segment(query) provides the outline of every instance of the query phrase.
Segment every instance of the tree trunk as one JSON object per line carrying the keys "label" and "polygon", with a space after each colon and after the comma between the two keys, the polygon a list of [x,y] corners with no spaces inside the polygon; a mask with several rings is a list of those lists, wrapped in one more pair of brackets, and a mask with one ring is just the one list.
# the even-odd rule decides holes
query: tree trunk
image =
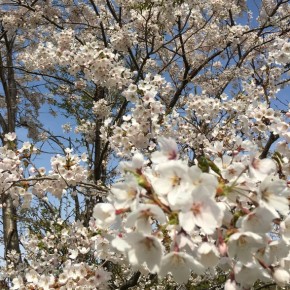
{"label": "tree trunk", "polygon": [[[17,95],[17,91],[14,71],[13,66],[13,54],[14,36],[9,40],[6,33],[4,36],[5,52],[5,56],[0,54],[0,76],[4,92],[7,112],[6,118],[1,117],[1,124],[3,135],[4,135],[10,132],[15,132],[16,128]],[[3,230],[4,236],[5,258],[7,261],[7,253],[11,251],[15,251],[20,254],[19,235],[18,237],[17,222],[17,216],[16,209],[13,204],[13,202],[9,194],[2,193],[3,215]],[[20,256],[19,254],[19,259],[15,262],[20,262]],[[5,62],[7,64],[4,66]]]}
{"label": "tree trunk", "polygon": [[[97,120],[96,123],[95,135],[94,148],[94,159],[93,178],[96,183],[99,180],[103,178],[103,172],[104,168],[102,164],[103,159],[101,154],[102,148],[102,141],[100,137],[100,129],[102,125],[102,120]],[[88,226],[90,218],[91,218],[95,204],[96,204],[102,201],[102,198],[97,196],[89,199],[86,202],[86,209],[84,221],[84,226]],[[95,102],[105,98],[105,94],[106,94],[105,88],[96,85],[96,89],[94,98]]]}

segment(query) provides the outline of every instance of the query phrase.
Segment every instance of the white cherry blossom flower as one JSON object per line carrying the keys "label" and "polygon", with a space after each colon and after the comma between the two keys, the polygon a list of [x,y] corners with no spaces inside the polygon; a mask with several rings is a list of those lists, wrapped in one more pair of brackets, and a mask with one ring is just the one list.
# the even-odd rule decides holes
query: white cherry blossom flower
{"label": "white cherry blossom flower", "polygon": [[31,282],[32,283],[37,284],[40,277],[40,275],[33,269],[32,269],[28,271],[25,276],[27,280],[27,282]]}
{"label": "white cherry blossom flower", "polygon": [[111,242],[111,245],[119,251],[122,252],[124,252],[130,249],[131,247],[131,246],[127,240],[127,239],[119,237],[120,236],[116,236]]}
{"label": "white cherry blossom flower", "polygon": [[38,282],[38,286],[43,288],[43,290],[48,290],[50,289],[50,285],[54,284],[55,280],[54,276],[52,275],[41,275]]}
{"label": "white cherry blossom flower", "polygon": [[199,258],[199,260],[202,265],[206,267],[214,267],[218,264],[220,255],[216,246],[208,242],[203,242],[199,247],[197,251]]}
{"label": "white cherry blossom flower", "polygon": [[184,252],[172,252],[165,255],[162,259],[161,266],[159,275],[162,277],[166,276],[169,273],[171,273],[174,279],[177,283],[186,283],[188,280],[192,271],[197,274],[201,274],[204,272],[204,268],[202,264],[201,264],[197,261],[191,256]]}
{"label": "white cherry blossom flower", "polygon": [[223,212],[221,208],[217,205],[215,201],[207,196],[202,192],[195,192],[194,197],[194,201],[190,203],[190,202],[187,203],[178,215],[180,224],[184,230],[191,234],[197,225],[199,227],[207,234],[213,234],[217,227],[220,227],[222,222],[223,216]]}
{"label": "white cherry blossom flower", "polygon": [[[104,270],[103,268],[99,267],[95,272],[96,284],[100,286],[102,285],[106,285],[111,278],[111,273],[109,272]],[[105,289],[105,286],[104,287]]]}
{"label": "white cherry blossom flower", "polygon": [[249,169],[250,177],[259,181],[261,181],[268,177],[270,175],[276,172],[277,169],[274,161],[270,159],[261,159],[254,157],[252,157],[249,167]]}
{"label": "white cherry blossom flower", "polygon": [[188,174],[190,182],[192,186],[192,194],[194,198],[195,196],[195,192],[206,195],[212,198],[214,198],[216,193],[216,189],[218,185],[218,181],[216,177],[216,176],[207,173],[203,173],[198,166],[193,166],[188,169]]}
{"label": "white cherry blossom flower", "polygon": [[143,190],[138,184],[135,177],[130,175],[126,175],[124,182],[120,182],[113,185],[111,189],[112,194],[113,194],[112,198],[116,209],[123,209],[132,208],[132,209],[136,208],[137,204],[138,203],[140,194]]}
{"label": "white cherry blossom flower", "polygon": [[255,209],[251,212],[243,217],[241,223],[241,229],[246,232],[247,231],[259,234],[263,234],[270,232],[273,226],[272,223],[274,219],[279,218],[279,215],[276,211],[270,210],[262,205],[261,205]]}
{"label": "white cherry blossom flower", "polygon": [[238,286],[238,285],[235,280],[228,279],[225,284],[224,286],[224,290],[242,290],[242,288]]}
{"label": "white cherry blossom flower", "polygon": [[138,152],[134,154],[131,161],[122,161],[120,164],[120,169],[124,171],[135,171],[140,172],[145,163],[145,161],[143,155],[140,153]]}
{"label": "white cherry blossom flower", "polygon": [[128,243],[131,247],[127,253],[130,264],[137,267],[143,264],[145,264],[151,273],[159,272],[162,255],[162,245],[160,241],[154,236],[144,235],[140,233],[129,233],[126,239]]}
{"label": "white cherry blossom flower", "polygon": [[228,243],[228,254],[230,258],[235,258],[239,261],[245,264],[252,261],[253,259],[254,251],[259,249],[259,248],[263,246],[264,242],[262,237],[260,235],[250,232],[239,232],[230,236]]}
{"label": "white cherry blossom flower", "polygon": [[288,198],[290,194],[289,190],[286,186],[286,182],[283,180],[279,179],[275,176],[269,176],[269,177],[263,180],[264,181],[260,184],[259,193],[258,197],[259,196],[265,207],[266,206],[270,208],[270,209],[274,209],[278,211],[279,213],[283,215],[287,215],[289,212],[289,205]]}
{"label": "white cherry blossom flower", "polygon": [[234,267],[235,280],[239,283],[242,288],[243,289],[251,287],[254,283],[255,281],[259,279],[263,281],[268,282],[270,281],[270,277],[269,273],[256,262],[253,261],[253,262],[245,264],[241,263],[242,262],[237,262]]}
{"label": "white cherry blossom flower", "polygon": [[152,153],[151,158],[152,162],[157,163],[161,163],[170,160],[177,160],[179,156],[178,149],[178,147],[174,139],[170,138],[159,137],[158,139],[158,143],[160,147],[160,151],[155,151],[157,152]]}
{"label": "white cherry blossom flower", "polygon": [[192,199],[191,194],[191,186],[188,181],[188,177],[187,173],[188,167],[184,162],[172,160],[158,165],[156,169],[158,175],[156,178],[150,179],[155,192],[159,195],[163,196],[167,198],[168,202],[172,209],[179,209],[183,208],[186,204],[190,203]]}
{"label": "white cherry blossom flower", "polygon": [[17,137],[15,132],[10,132],[6,134],[5,135],[5,139],[9,141],[14,141]]}
{"label": "white cherry blossom flower", "polygon": [[137,230],[146,234],[150,234],[152,231],[152,217],[156,220],[161,224],[165,223],[166,219],[166,217],[164,213],[161,209],[161,208],[156,205],[152,204],[142,204],[133,212],[128,215],[126,223],[126,226],[131,227],[136,226]]}
{"label": "white cherry blossom flower", "polygon": [[65,284],[67,282],[69,278],[66,272],[64,272],[60,274],[58,280],[59,283],[61,284]]}
{"label": "white cherry blossom flower", "polygon": [[79,251],[76,249],[69,249],[70,255],[68,256],[72,259],[76,259],[77,255],[78,257]]}
{"label": "white cherry blossom flower", "polygon": [[281,287],[285,287],[286,285],[290,283],[290,276],[289,272],[284,269],[280,268],[275,268],[273,271],[273,272],[272,276],[277,285]]}
{"label": "white cherry blossom flower", "polygon": [[109,203],[97,203],[99,204],[95,205],[93,212],[93,216],[96,220],[96,225],[102,228],[108,227],[112,225],[115,221],[116,219],[115,210],[114,206]]}
{"label": "white cherry blossom flower", "polygon": [[24,282],[22,277],[20,276],[18,277],[13,278],[12,282],[12,286],[11,288],[12,290],[21,289],[23,286],[24,288]]}
{"label": "white cherry blossom flower", "polygon": [[22,147],[23,150],[27,150],[31,148],[31,143],[29,142],[23,142]]}
{"label": "white cherry blossom flower", "polygon": [[279,240],[275,240],[269,241],[267,245],[259,251],[259,255],[265,264],[269,265],[276,265],[285,257],[289,254],[289,246],[284,239],[280,239]]}
{"label": "white cherry blossom flower", "polygon": [[188,182],[187,174],[188,170],[188,166],[183,162],[180,160],[172,160],[174,161],[169,161],[158,164],[158,165],[155,169],[157,176],[156,181],[155,179],[152,183],[153,187],[157,194],[162,195],[167,195],[172,191],[179,186],[184,184]]}

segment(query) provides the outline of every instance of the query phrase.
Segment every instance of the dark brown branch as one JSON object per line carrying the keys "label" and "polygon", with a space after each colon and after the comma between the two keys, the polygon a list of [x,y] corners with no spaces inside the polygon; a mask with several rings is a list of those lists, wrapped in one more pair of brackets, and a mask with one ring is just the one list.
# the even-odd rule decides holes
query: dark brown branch
{"label": "dark brown branch", "polygon": [[[106,47],[108,46],[108,45],[106,37],[105,30],[104,26],[102,22],[100,22],[100,26],[103,40],[105,48]],[[90,0],[91,5],[92,5],[96,15],[99,17],[100,15],[98,11],[97,7],[93,0]]]}
{"label": "dark brown branch", "polygon": [[5,32],[4,30],[0,36],[0,40],[6,35],[7,31],[5,29]]}
{"label": "dark brown branch", "polygon": [[113,4],[108,0],[106,0],[106,2],[108,6],[109,10],[114,18],[118,23],[120,26],[120,27],[122,26],[121,19],[119,19],[117,14],[115,10],[114,9]]}
{"label": "dark brown branch", "polygon": [[[14,69],[19,70],[25,72],[29,74],[36,75],[44,77],[46,77],[61,81],[73,86],[75,85],[74,82],[71,81],[67,79],[63,78],[62,77],[48,74],[39,72],[33,72],[20,67],[13,67]],[[93,96],[86,91],[84,90],[81,91],[90,98],[93,99]],[[8,66],[7,68],[9,68]]]}
{"label": "dark brown branch", "polygon": [[219,50],[209,57],[196,68],[191,71],[188,76],[187,79],[184,79],[179,87],[175,93],[169,105],[169,110],[170,110],[174,107],[178,100],[182,92],[186,86],[201,70],[207,63],[223,52],[223,50]]}
{"label": "dark brown branch", "polygon": [[258,157],[261,159],[262,159],[266,158],[270,149],[270,148],[275,141],[279,138],[279,135],[278,134],[276,135],[271,132],[271,133],[267,142],[260,156]]}
{"label": "dark brown branch", "polygon": [[0,125],[2,129],[3,132],[8,132],[8,129],[7,124],[1,113],[0,114]]}
{"label": "dark brown branch", "polygon": [[[52,24],[56,27],[61,30],[64,30],[64,27],[58,24],[57,23],[46,16],[45,15],[41,15],[42,18],[46,20],[51,24]],[[27,5],[29,4],[25,4],[19,1],[18,5],[27,9],[33,12],[37,11],[33,8],[34,7]],[[76,36],[74,36],[77,41],[81,44],[84,45],[84,43],[79,37],[75,35]]]}
{"label": "dark brown branch", "polygon": [[138,272],[135,272],[131,278],[122,285],[119,289],[122,290],[126,290],[137,285],[140,275],[141,277],[141,272],[137,271]]}

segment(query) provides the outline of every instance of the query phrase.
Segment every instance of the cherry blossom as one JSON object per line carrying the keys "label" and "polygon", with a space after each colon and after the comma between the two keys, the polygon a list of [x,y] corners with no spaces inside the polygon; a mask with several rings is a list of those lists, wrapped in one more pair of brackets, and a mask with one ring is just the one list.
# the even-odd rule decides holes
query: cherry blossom
{"label": "cherry blossom", "polygon": [[127,289],[133,287],[140,289],[171,289],[203,287],[246,290],[271,284],[286,288],[290,284],[289,242],[290,108],[288,98],[290,52],[289,33],[290,6],[288,1],[258,0],[254,7],[247,1],[152,0],[80,1],[16,1],[8,0],[0,4],[1,31],[0,36],[0,141],[0,180],[3,233],[3,260],[6,264],[1,267],[0,287],[15,289]]}
{"label": "cherry blossom", "polygon": [[160,273],[161,276],[165,276],[167,273],[171,273],[176,281],[179,283],[183,283],[188,281],[191,271],[192,271],[198,274],[202,273],[204,269],[202,265],[191,256],[183,252],[171,252],[162,258]]}

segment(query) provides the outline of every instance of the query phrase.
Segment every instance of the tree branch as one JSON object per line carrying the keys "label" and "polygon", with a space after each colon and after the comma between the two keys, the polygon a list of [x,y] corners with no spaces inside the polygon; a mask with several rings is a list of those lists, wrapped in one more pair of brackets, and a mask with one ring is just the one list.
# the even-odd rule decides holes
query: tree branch
{"label": "tree branch", "polygon": [[137,285],[140,275],[141,277],[141,273],[142,272],[139,271],[135,272],[131,278],[122,285],[119,289],[122,290],[126,290]]}
{"label": "tree branch", "polygon": [[277,135],[276,135],[271,132],[271,133],[267,142],[260,156],[258,157],[261,159],[262,159],[266,158],[271,146],[272,146],[272,145],[279,137],[278,133]]}

